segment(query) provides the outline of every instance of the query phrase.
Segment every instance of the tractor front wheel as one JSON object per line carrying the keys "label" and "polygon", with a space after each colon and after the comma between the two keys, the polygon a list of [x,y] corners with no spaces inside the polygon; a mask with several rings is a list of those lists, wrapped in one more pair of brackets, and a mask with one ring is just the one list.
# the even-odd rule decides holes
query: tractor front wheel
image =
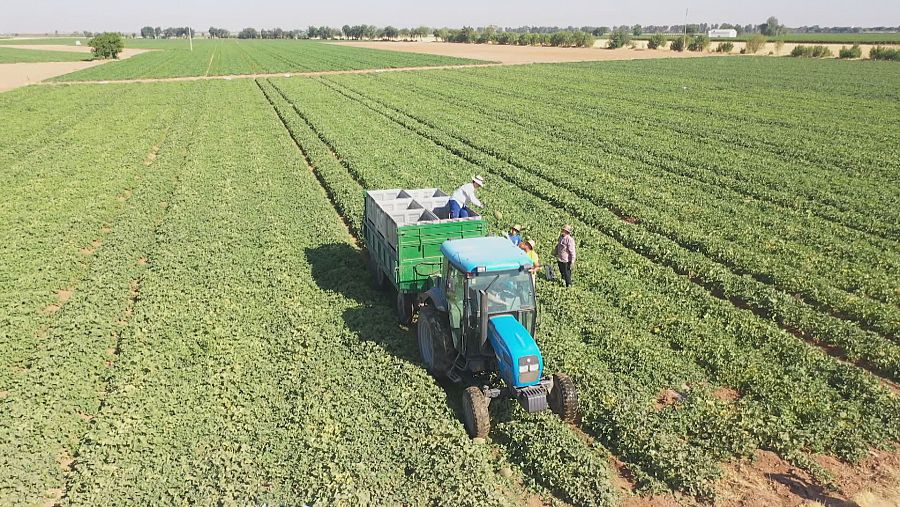
{"label": "tractor front wheel", "polygon": [[430,306],[424,306],[419,313],[417,332],[417,339],[422,360],[430,374],[439,380],[445,380],[455,358],[455,351],[452,344],[449,323],[441,320],[442,315]]}
{"label": "tractor front wheel", "polygon": [[553,386],[548,396],[551,409],[555,413],[565,422],[575,422],[578,409],[578,397],[575,385],[569,376],[561,373],[553,374]]}
{"label": "tractor front wheel", "polygon": [[490,430],[490,418],[488,408],[488,400],[480,389],[474,385],[466,388],[463,394],[463,409],[466,427],[467,431],[472,438],[486,438]]}

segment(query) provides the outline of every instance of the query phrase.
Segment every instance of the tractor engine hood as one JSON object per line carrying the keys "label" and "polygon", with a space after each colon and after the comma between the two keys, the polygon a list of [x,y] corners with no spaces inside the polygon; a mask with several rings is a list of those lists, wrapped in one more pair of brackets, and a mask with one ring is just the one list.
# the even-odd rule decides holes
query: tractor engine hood
{"label": "tractor engine hood", "polygon": [[502,378],[508,385],[518,388],[530,386],[538,384],[542,375],[543,365],[542,355],[534,339],[523,325],[513,315],[499,315],[490,318],[488,322],[488,338],[495,352]]}

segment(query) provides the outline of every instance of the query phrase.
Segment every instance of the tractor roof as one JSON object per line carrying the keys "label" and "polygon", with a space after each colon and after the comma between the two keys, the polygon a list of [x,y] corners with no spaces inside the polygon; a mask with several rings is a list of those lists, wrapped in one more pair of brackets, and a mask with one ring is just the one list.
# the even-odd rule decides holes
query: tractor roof
{"label": "tractor roof", "polygon": [[446,241],[441,245],[441,252],[455,268],[468,273],[475,273],[480,269],[485,272],[495,272],[528,268],[533,265],[531,259],[519,248],[512,244],[509,239],[494,236]]}

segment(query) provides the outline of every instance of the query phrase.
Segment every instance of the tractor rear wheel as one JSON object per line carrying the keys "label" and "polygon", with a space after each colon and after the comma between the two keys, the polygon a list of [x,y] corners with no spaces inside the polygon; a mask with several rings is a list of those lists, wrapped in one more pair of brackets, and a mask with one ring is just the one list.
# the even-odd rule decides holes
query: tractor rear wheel
{"label": "tractor rear wheel", "polygon": [[396,310],[399,323],[405,326],[409,326],[412,322],[415,315],[416,305],[416,294],[406,294],[398,291],[396,301]]}
{"label": "tractor rear wheel", "polygon": [[555,413],[565,422],[575,422],[578,409],[578,397],[575,385],[569,376],[561,373],[553,374],[553,386],[548,396],[551,409]]}
{"label": "tractor rear wheel", "polygon": [[439,380],[445,380],[455,358],[455,353],[449,328],[449,323],[441,319],[441,315],[432,307],[424,306],[419,313],[417,332],[417,339],[422,360],[430,374]]}
{"label": "tractor rear wheel", "polygon": [[474,385],[466,388],[463,394],[463,408],[466,430],[472,438],[486,438],[490,430],[490,418],[488,408],[488,400],[480,389]]}

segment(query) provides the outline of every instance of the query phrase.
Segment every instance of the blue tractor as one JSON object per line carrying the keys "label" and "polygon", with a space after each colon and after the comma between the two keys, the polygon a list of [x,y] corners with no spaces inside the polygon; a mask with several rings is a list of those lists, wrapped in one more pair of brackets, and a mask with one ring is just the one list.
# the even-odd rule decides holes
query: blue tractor
{"label": "blue tractor", "polygon": [[444,241],[440,248],[443,258],[440,272],[432,276],[431,287],[418,295],[417,339],[423,362],[434,377],[468,385],[463,394],[463,410],[467,431],[473,437],[486,437],[490,429],[489,402],[497,398],[516,399],[526,411],[535,412],[550,408],[565,421],[574,422],[578,408],[578,395],[574,384],[568,375],[558,373],[546,378],[542,355],[534,339],[538,316],[530,258],[508,240],[500,237],[477,237]]}

